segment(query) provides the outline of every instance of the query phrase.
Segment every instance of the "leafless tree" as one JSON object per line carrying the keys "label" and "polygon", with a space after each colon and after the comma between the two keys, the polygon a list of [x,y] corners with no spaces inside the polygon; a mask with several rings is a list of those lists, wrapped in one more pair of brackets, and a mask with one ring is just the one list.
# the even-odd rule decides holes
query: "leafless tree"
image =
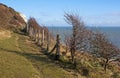
{"label": "leafless tree", "polygon": [[103,33],[97,32],[95,33],[94,33],[92,37],[90,38],[92,38],[91,41],[91,53],[98,57],[104,58],[105,59],[104,62],[104,69],[106,73],[107,65],[109,64],[109,60],[115,57],[119,54],[120,51],[119,48],[118,49],[115,45],[111,44],[113,43],[109,41]]}
{"label": "leafless tree", "polygon": [[72,35],[69,42],[70,42],[69,45],[70,50],[72,59],[73,64],[75,60],[75,52],[78,51],[88,50],[89,46],[88,43],[89,45],[89,39],[91,31],[90,31],[86,28],[84,24],[78,15],[71,14],[67,14],[67,13],[63,16],[65,16],[65,20],[68,24],[72,25],[73,29],[72,31]]}
{"label": "leafless tree", "polygon": [[45,44],[46,42],[47,50],[49,50],[51,37],[51,34],[46,26],[43,26],[44,33],[43,31],[43,33],[44,37],[43,35],[44,39],[43,37]]}
{"label": "leafless tree", "polygon": [[28,26],[28,30],[27,28],[29,36],[34,40],[36,41],[34,42],[40,42],[38,41],[40,38],[39,39],[40,35],[40,31],[43,31],[41,30],[42,28],[37,22],[35,19],[36,18],[31,17],[28,21],[28,25],[27,23]]}
{"label": "leafless tree", "polygon": [[28,21],[28,22],[27,26],[28,24],[27,28],[28,27],[27,31],[28,29],[28,33],[31,38],[39,45],[43,46],[44,43],[47,47],[47,49],[49,49],[50,41],[53,37],[52,36],[52,35],[49,31],[47,27],[39,25],[36,20],[35,18],[31,17]]}

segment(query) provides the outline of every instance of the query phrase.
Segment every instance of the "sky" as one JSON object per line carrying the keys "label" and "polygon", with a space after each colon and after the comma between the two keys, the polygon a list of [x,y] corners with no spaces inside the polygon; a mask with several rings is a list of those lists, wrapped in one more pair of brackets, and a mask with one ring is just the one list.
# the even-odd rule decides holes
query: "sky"
{"label": "sky", "polygon": [[120,26],[120,0],[0,0],[0,3],[3,3],[10,7],[14,8],[15,10],[24,14],[25,14],[27,19],[29,19],[29,17],[34,17],[39,23],[40,24],[48,26],[70,26],[65,22],[64,18],[65,20],[64,16],[65,12],[70,13],[76,14],[80,16],[82,20],[83,22],[84,20],[85,25],[90,26]]}

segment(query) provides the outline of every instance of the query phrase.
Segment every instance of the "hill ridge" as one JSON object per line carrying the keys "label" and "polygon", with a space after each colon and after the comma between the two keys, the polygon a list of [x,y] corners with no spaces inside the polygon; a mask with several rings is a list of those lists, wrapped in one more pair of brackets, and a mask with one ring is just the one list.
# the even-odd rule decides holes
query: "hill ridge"
{"label": "hill ridge", "polygon": [[16,28],[14,27],[18,28],[22,28],[25,27],[26,23],[23,18],[24,17],[21,17],[20,13],[16,11],[12,8],[7,6],[7,5],[0,3],[0,28],[6,28],[4,29],[12,28]]}

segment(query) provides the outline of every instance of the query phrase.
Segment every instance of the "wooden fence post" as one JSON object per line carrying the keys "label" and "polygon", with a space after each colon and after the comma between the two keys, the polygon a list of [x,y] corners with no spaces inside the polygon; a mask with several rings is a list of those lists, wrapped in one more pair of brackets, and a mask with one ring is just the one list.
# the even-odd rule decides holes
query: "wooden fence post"
{"label": "wooden fence post", "polygon": [[58,60],[59,60],[60,56],[60,39],[59,34],[57,34],[56,45],[56,55],[55,59]]}
{"label": "wooden fence post", "polygon": [[47,36],[47,51],[49,51],[50,41],[50,35],[48,31]]}
{"label": "wooden fence post", "polygon": [[55,45],[49,54],[51,54],[56,48],[55,60],[59,60],[60,56],[60,38],[58,33],[56,39],[56,44]]}
{"label": "wooden fence post", "polygon": [[42,45],[44,45],[44,29],[43,27],[42,34]]}
{"label": "wooden fence post", "polygon": [[38,31],[38,43],[39,47],[41,42],[40,41],[40,28]]}

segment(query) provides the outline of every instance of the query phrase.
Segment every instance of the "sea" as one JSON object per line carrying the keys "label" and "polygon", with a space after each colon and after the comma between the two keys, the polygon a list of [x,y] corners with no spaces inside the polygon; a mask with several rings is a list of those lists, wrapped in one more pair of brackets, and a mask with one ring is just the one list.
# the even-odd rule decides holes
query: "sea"
{"label": "sea", "polygon": [[[115,45],[119,48],[120,48],[120,27],[107,27],[103,26],[105,27],[101,26],[103,27],[88,27],[88,29],[90,29],[94,31],[96,31],[96,30],[100,32],[105,34],[108,39]],[[64,43],[64,35],[66,32],[68,36],[69,35],[72,33],[72,27],[66,26],[62,27],[64,26],[60,27],[59,25],[59,27],[55,26],[56,27],[48,27],[49,30],[53,35],[55,38],[57,34],[60,34],[61,42]]]}

